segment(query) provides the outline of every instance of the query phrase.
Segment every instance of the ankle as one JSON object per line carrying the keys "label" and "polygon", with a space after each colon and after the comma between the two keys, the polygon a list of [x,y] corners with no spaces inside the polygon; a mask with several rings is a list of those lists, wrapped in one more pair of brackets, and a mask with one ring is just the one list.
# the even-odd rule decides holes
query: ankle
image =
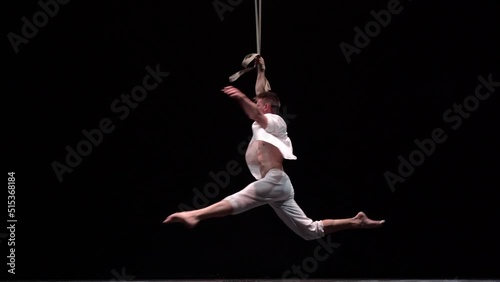
{"label": "ankle", "polygon": [[351,226],[354,228],[361,228],[362,224],[362,220],[359,218],[358,218],[355,217],[351,219]]}
{"label": "ankle", "polygon": [[188,214],[191,217],[197,220],[200,220],[201,219],[201,215],[198,210],[191,210],[193,211],[189,211]]}

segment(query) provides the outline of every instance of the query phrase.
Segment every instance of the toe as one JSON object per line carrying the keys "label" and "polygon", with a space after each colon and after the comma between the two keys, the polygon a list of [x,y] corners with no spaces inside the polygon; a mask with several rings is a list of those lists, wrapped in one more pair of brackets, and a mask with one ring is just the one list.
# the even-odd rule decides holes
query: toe
{"label": "toe", "polygon": [[172,216],[170,216],[166,218],[163,222],[164,223],[168,223],[172,220]]}

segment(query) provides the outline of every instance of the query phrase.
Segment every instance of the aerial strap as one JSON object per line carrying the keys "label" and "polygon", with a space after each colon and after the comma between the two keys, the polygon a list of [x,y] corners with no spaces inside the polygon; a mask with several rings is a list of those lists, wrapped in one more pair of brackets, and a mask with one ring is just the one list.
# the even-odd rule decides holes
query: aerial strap
{"label": "aerial strap", "polygon": [[[236,81],[240,76],[252,70],[256,67],[256,64],[254,63],[253,66],[249,66],[252,62],[255,62],[255,60],[261,53],[261,30],[262,0],[254,0],[255,4],[255,14],[256,36],[257,53],[252,53],[245,56],[241,64],[244,69],[240,70],[229,77],[229,81],[232,82]],[[265,91],[270,91],[271,89],[269,82],[266,80]]]}

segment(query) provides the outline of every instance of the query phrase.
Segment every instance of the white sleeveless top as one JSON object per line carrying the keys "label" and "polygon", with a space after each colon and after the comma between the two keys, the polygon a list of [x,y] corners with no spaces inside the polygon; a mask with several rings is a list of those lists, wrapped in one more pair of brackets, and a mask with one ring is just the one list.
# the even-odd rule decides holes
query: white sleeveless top
{"label": "white sleeveless top", "polygon": [[286,123],[279,115],[268,113],[265,115],[268,121],[266,129],[264,129],[255,121],[252,126],[253,135],[246,152],[246,161],[250,171],[256,179],[261,179],[260,167],[257,161],[257,142],[253,141],[263,141],[273,145],[279,149],[284,159],[295,160],[298,158],[293,153],[293,149],[291,141],[287,134],[287,127]]}

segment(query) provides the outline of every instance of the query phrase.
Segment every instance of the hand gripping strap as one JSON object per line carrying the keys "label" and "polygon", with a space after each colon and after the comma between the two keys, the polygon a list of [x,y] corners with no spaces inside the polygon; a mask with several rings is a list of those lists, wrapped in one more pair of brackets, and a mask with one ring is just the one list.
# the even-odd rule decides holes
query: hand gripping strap
{"label": "hand gripping strap", "polygon": [[[241,65],[245,68],[235,73],[229,77],[229,81],[232,82],[236,81],[240,76],[254,69],[256,67],[255,63],[253,66],[249,67],[247,66],[251,63],[260,55],[256,53],[253,53],[246,55],[241,64]],[[267,79],[266,80],[265,91],[270,91],[271,89],[270,85]]]}

